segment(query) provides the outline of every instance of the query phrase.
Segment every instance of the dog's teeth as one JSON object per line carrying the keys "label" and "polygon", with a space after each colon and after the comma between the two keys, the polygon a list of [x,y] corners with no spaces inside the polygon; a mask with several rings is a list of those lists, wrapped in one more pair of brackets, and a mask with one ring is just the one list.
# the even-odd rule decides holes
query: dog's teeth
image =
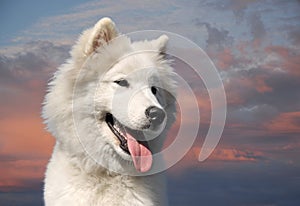
{"label": "dog's teeth", "polygon": [[123,136],[126,137],[126,131],[124,127],[122,127],[121,130]]}
{"label": "dog's teeth", "polygon": [[119,125],[116,127],[116,129],[120,134],[121,132]]}

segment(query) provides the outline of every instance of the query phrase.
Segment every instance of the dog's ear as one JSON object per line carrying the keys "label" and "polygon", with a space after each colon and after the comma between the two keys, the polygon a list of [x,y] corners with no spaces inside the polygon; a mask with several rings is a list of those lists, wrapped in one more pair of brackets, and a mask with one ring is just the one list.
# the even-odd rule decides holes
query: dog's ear
{"label": "dog's ear", "polygon": [[159,49],[157,50],[162,54],[164,54],[166,51],[167,44],[169,39],[167,35],[161,35],[160,37],[154,40],[151,41],[153,42],[151,42],[155,49]]}
{"label": "dog's ear", "polygon": [[110,18],[106,17],[99,20],[92,29],[85,46],[85,54],[89,55],[90,54],[96,50],[99,47],[106,44],[118,35],[118,33],[114,23]]}

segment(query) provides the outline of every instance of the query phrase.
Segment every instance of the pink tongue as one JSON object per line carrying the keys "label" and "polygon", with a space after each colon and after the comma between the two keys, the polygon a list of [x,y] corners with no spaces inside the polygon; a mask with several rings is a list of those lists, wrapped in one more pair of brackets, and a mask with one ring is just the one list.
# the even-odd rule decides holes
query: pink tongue
{"label": "pink tongue", "polygon": [[137,171],[142,172],[146,172],[151,168],[152,164],[152,154],[150,150],[143,145],[137,142],[132,136],[127,133],[127,138],[128,148],[129,150],[134,163],[134,165]]}

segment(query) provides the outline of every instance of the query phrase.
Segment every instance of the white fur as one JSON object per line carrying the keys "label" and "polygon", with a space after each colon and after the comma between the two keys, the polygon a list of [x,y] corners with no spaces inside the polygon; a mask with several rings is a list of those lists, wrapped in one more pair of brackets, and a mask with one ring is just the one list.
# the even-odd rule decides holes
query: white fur
{"label": "white fur", "polygon": [[[132,43],[128,37],[119,35],[112,21],[108,18],[103,18],[92,28],[83,32],[77,43],[72,49],[70,59],[58,69],[49,85],[49,89],[44,101],[43,116],[48,129],[56,139],[56,144],[46,172],[44,197],[46,206],[63,206],[70,205],[74,206],[103,205],[108,206],[112,205],[137,206],[166,205],[164,174],[139,176],[131,175],[136,173],[130,156],[126,154],[119,146],[119,142],[110,130],[104,120],[105,112],[111,112],[120,122],[128,127],[138,130],[147,122],[144,110],[150,106],[156,106],[163,109],[167,115],[165,126],[157,138],[156,144],[150,145],[151,149],[156,152],[160,150],[167,130],[175,119],[174,100],[170,95],[175,95],[175,84],[172,79],[173,75],[172,69],[160,53],[165,51],[168,38],[164,35],[155,40]],[[171,93],[162,95],[160,104],[151,91],[150,84],[156,84],[158,80],[160,86]],[[129,78],[130,88],[121,88],[113,82],[121,78]]]}

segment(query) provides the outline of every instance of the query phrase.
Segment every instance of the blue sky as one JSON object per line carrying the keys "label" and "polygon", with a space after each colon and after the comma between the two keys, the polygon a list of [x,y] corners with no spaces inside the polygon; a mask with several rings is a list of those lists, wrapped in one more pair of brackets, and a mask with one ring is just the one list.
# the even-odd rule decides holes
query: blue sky
{"label": "blue sky", "polygon": [[[73,7],[77,4],[83,3],[85,1],[71,0],[66,0],[62,2],[58,1],[54,1],[50,4],[42,1],[37,0],[23,1],[14,1],[4,0],[0,2],[1,8],[1,12],[0,16],[1,20],[1,24],[5,27],[0,31],[0,46],[6,46],[14,43],[13,39],[21,34],[25,30],[36,23],[39,19],[56,15],[61,14]],[[61,3],[63,3],[63,8]]]}
{"label": "blue sky", "polygon": [[[228,36],[241,40],[248,40],[255,36],[267,34],[270,41],[278,43],[286,43],[286,38],[282,38],[286,30],[291,30],[291,27],[297,26],[298,22],[296,16],[298,9],[297,1],[270,1],[273,3],[265,3],[266,1],[226,1],[222,2],[214,1],[156,1],[152,3],[148,1],[143,2],[127,1],[117,1],[110,3],[107,1],[99,1],[95,2],[75,0],[75,1],[66,0],[62,1],[54,1],[50,4],[46,4],[41,1],[1,1],[1,20],[4,27],[1,31],[1,38],[0,45],[5,46],[37,39],[52,40],[58,41],[62,37],[74,40],[79,32],[85,28],[90,26],[102,16],[109,16],[114,17],[114,20],[119,23],[122,32],[127,32],[143,28],[162,29],[175,32],[186,36],[200,44],[204,44],[204,39],[207,38],[207,30],[203,23],[208,23],[211,28],[222,29],[226,28],[228,32]],[[161,21],[163,18],[165,22]]]}
{"label": "blue sky", "polygon": [[69,55],[68,51],[82,30],[92,26],[100,17],[109,16],[115,21],[120,31],[124,33],[145,29],[155,29],[173,32],[188,38],[197,44],[209,55],[222,77],[228,102],[228,112],[226,126],[219,145],[209,159],[202,163],[196,161],[209,125],[210,113],[210,103],[206,90],[199,80],[193,78],[193,74],[186,71],[183,63],[175,61],[175,69],[189,80],[197,94],[201,117],[201,124],[197,140],[191,150],[184,159],[168,171],[169,189],[169,198],[172,205],[266,205],[300,205],[300,94],[298,90],[300,84],[300,2],[295,0],[286,1],[276,0],[203,0],[129,1],[125,0],[111,1],[94,1],[64,0],[47,2],[30,0],[26,1],[15,1],[3,0],[0,4],[0,18],[2,28],[0,32],[0,132],[0,205],[42,205],[42,179],[54,142],[53,138],[45,131],[39,115],[47,81]]}

